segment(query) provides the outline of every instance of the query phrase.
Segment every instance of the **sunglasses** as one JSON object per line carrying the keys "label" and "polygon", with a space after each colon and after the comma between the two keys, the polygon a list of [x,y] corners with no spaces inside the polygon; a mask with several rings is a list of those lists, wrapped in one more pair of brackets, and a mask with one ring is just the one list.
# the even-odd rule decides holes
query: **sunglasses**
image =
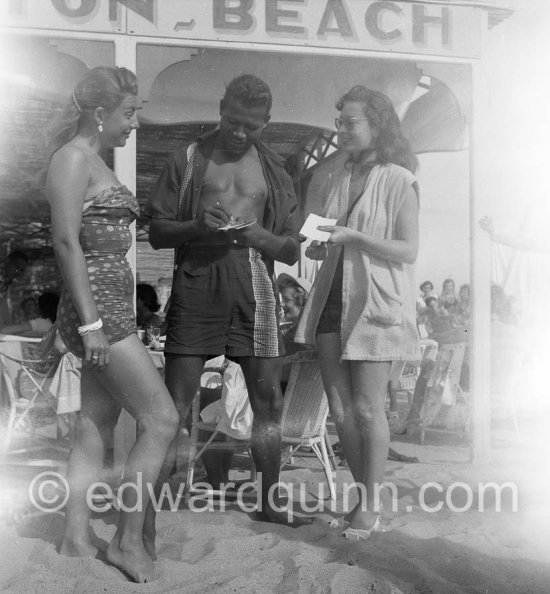
{"label": "sunglasses", "polygon": [[347,118],[337,117],[334,121],[336,129],[339,130],[343,128],[347,130],[353,130],[357,127],[357,123],[363,121],[368,121],[368,118]]}

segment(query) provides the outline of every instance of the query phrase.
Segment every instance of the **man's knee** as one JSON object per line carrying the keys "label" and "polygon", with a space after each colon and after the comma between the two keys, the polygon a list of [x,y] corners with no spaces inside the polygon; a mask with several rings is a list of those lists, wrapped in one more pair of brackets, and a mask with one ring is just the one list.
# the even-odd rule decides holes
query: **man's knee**
{"label": "man's knee", "polygon": [[280,386],[264,385],[259,381],[256,385],[253,393],[249,395],[255,418],[259,420],[268,421],[274,420],[279,421],[282,414],[283,406],[283,399]]}

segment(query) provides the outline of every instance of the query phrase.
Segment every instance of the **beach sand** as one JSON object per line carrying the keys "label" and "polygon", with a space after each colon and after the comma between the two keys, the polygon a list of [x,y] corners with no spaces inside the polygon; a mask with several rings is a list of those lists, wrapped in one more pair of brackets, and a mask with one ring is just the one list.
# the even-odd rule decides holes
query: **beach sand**
{"label": "beach sand", "polygon": [[[418,457],[419,463],[388,462],[386,479],[397,487],[397,510],[393,520],[385,523],[386,532],[375,533],[368,541],[352,542],[341,537],[338,529],[327,528],[327,519],[340,516],[343,483],[352,480],[345,466],[337,471],[337,504],[331,511],[328,497],[321,502],[325,509],[304,514],[317,518],[311,525],[293,528],[255,521],[235,504],[227,503],[226,510],[194,511],[182,503],[178,511],[162,510],[158,516],[156,579],[148,584],[132,584],[122,572],[97,559],[66,558],[55,551],[62,532],[63,518],[62,512],[29,516],[27,488],[32,472],[3,468],[4,498],[18,493],[16,506],[9,510],[4,501],[0,540],[0,591],[49,594],[77,593],[181,592],[192,593],[348,593],[363,592],[386,593],[525,593],[550,591],[550,515],[546,500],[549,484],[543,452],[506,434],[502,440],[495,438],[491,466],[473,466],[468,462],[469,450],[463,444],[428,438],[423,446],[404,442],[391,443],[400,453]],[[306,453],[281,474],[282,481],[305,486],[308,505],[314,506],[319,485],[326,484],[317,459]],[[94,517],[91,527],[105,545],[115,531],[116,511]],[[480,483],[515,484],[517,509],[511,487],[503,489],[500,512],[496,509],[499,498],[490,488],[480,497]],[[443,504],[440,510],[432,513],[420,507],[421,488],[431,481],[439,485],[425,490],[425,508]],[[199,507],[197,500],[190,507]]]}

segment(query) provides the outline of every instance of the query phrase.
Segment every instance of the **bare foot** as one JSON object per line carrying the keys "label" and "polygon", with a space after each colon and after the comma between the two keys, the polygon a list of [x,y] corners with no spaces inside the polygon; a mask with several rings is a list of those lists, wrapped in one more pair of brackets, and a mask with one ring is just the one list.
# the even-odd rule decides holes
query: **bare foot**
{"label": "bare foot", "polygon": [[107,560],[113,565],[119,568],[137,583],[144,583],[152,581],[154,569],[153,561],[147,552],[141,540],[137,540],[132,544],[122,543],[119,535],[115,533],[115,536],[107,548],[106,555]]}
{"label": "bare foot", "polygon": [[65,536],[59,548],[59,554],[68,557],[89,557],[93,559],[99,553],[99,549],[89,540],[78,540],[70,539]]}
{"label": "bare foot", "polygon": [[268,508],[260,512],[261,511],[257,511],[254,516],[255,521],[261,521],[280,524],[293,528],[311,524],[313,522],[313,518],[296,517],[292,514],[282,511],[278,511]]}

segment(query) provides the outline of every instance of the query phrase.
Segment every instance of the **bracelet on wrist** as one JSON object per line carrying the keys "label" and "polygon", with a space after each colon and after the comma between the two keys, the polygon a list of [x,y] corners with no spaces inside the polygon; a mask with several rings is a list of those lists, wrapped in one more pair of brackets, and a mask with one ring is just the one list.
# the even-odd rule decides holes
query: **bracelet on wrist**
{"label": "bracelet on wrist", "polygon": [[101,318],[100,317],[97,321],[90,324],[79,326],[77,329],[79,335],[82,336],[99,329],[103,327],[103,323]]}

